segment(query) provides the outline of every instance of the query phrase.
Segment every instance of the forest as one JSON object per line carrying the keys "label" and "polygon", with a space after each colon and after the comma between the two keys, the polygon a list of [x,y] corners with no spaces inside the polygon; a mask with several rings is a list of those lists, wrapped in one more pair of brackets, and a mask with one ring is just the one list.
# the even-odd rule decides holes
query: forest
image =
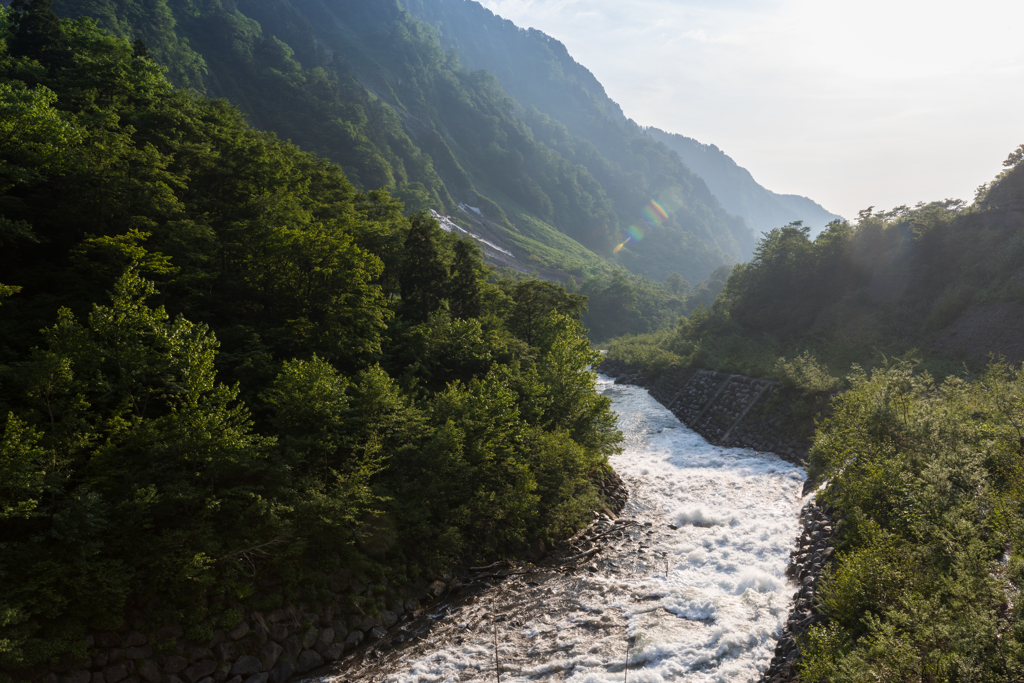
{"label": "forest", "polygon": [[249,125],[237,107],[172,85],[145,42],[110,36],[89,19],[59,19],[46,0],[17,1],[0,11],[0,585],[0,677],[55,659],[82,657],[88,632],[119,627],[127,605],[145,605],[150,627],[180,622],[189,638],[204,639],[218,618],[207,597],[273,610],[287,600],[315,599],[340,565],[369,581],[411,582],[458,562],[499,557],[570,534],[606,505],[597,492],[620,438],[608,400],[596,395],[591,365],[599,358],[582,332],[586,297],[542,280],[501,278],[489,273],[475,244],[443,232],[431,217],[382,190],[357,191],[339,166]]}

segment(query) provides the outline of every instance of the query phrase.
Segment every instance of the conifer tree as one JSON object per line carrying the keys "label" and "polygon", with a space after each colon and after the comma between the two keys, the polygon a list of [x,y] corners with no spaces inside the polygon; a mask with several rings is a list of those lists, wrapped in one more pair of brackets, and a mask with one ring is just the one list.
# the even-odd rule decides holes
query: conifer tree
{"label": "conifer tree", "polygon": [[447,269],[440,256],[437,246],[439,227],[436,221],[423,211],[411,217],[411,226],[404,243],[405,260],[400,279],[403,315],[414,321],[425,322],[429,314],[438,308],[443,297],[447,275]]}

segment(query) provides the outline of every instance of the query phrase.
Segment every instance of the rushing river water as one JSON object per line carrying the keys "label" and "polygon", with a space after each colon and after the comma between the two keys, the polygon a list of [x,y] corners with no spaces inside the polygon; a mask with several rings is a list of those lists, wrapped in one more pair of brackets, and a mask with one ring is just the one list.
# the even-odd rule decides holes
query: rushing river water
{"label": "rushing river water", "polygon": [[687,428],[641,388],[615,384],[601,376],[598,390],[611,398],[625,437],[623,452],[611,459],[631,495],[615,531],[600,542],[608,545],[581,571],[563,573],[552,569],[510,578],[477,594],[443,605],[428,617],[430,627],[411,631],[403,645],[380,654],[375,660],[349,663],[337,676],[324,679],[402,682],[437,681],[496,681],[500,665],[500,681],[561,680],[585,682],[754,681],[769,662],[787,616],[795,588],[783,575],[797,535],[804,470],[769,454],[713,446]]}

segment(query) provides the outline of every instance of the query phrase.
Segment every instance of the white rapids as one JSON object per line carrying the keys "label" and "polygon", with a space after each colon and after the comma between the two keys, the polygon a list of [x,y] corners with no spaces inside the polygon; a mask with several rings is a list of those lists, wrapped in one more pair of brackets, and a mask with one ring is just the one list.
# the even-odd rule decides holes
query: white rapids
{"label": "white rapids", "polygon": [[[685,426],[641,388],[614,384],[608,377],[599,376],[598,391],[611,398],[624,436],[623,451],[610,460],[629,488],[629,501],[621,516],[645,524],[615,538],[587,570],[569,576],[553,573],[512,578],[435,616],[438,625],[413,647],[394,652],[363,679],[404,683],[435,681],[494,681],[500,665],[500,681],[565,680],[586,683],[685,681],[753,682],[767,666],[786,620],[795,588],[783,574],[800,529],[798,519],[805,471],[770,454],[713,446]],[[352,670],[335,680],[352,680]]]}

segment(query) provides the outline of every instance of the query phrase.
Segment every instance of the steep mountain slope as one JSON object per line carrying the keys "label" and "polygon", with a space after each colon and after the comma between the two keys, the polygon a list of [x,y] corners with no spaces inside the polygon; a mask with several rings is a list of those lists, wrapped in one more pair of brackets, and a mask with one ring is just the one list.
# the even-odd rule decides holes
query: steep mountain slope
{"label": "steep mountain slope", "polygon": [[[132,0],[56,0],[54,10],[67,17],[88,16],[123,38],[142,38],[178,82],[236,102],[254,124],[339,163],[358,188],[388,188],[412,210],[433,207],[482,232],[527,264],[580,275],[611,271],[610,258],[636,272],[659,280],[676,271],[691,281],[701,281],[717,267],[746,257],[754,238],[739,218],[727,214],[704,184],[672,154],[631,126],[629,134],[599,135],[611,120],[616,131],[622,114],[599,97],[589,105],[590,93],[601,88],[591,77],[576,103],[555,114],[567,120],[593,121],[586,140],[538,110],[520,105],[491,74],[463,67],[459,51],[445,50],[434,30],[405,11],[395,0],[241,0],[236,4],[158,0],[142,8]],[[540,90],[560,90],[563,81],[553,76],[536,84]]]}
{"label": "steep mountain slope", "polygon": [[[693,173],[671,150],[649,137],[640,126],[625,117],[619,105],[612,101],[592,73],[573,59],[563,44],[540,31],[520,28],[471,0],[402,0],[405,7],[418,18],[436,28],[444,49],[455,50],[469,68],[494,72],[504,89],[526,108],[524,118],[536,136],[572,162],[581,164],[600,180],[614,202],[625,240],[619,254],[620,261],[639,272],[662,258],[667,245],[656,232],[677,226],[712,242],[738,261],[749,256],[755,236],[742,222],[727,214],[702,179]],[[659,209],[667,213],[667,226],[663,222]]]}
{"label": "steep mountain slope", "polygon": [[685,136],[669,133],[653,127],[645,130],[649,135],[680,155],[684,163],[704,180],[726,210],[743,217],[749,227],[757,234],[800,220],[812,230],[812,235],[820,232],[828,223],[842,217],[831,213],[809,198],[797,195],[775,193],[759,185],[750,173],[739,165],[715,145],[706,145]]}

